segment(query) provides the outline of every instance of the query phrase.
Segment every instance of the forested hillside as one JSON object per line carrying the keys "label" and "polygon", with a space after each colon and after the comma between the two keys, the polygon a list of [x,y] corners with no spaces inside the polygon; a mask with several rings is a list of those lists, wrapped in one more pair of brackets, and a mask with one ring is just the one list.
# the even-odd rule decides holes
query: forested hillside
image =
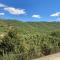
{"label": "forested hillside", "polygon": [[0,60],[31,60],[31,59],[39,57],[44,56],[58,52],[60,52],[60,22],[24,22],[13,20],[0,20]]}

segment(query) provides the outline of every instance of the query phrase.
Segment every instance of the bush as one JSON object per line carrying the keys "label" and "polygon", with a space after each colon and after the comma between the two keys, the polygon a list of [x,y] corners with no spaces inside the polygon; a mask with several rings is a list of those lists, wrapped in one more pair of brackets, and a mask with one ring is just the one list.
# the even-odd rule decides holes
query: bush
{"label": "bush", "polygon": [[[31,60],[32,58],[36,58],[41,56],[48,55],[54,53],[59,52],[60,48],[60,36],[59,38],[60,34],[59,36],[60,33],[54,32],[54,31],[50,33],[46,33],[40,34],[42,33],[35,34],[37,33],[32,34],[28,33],[30,34],[26,33],[28,34],[19,34],[21,35],[18,34],[16,29],[12,28],[14,29],[10,29],[2,39],[2,41],[0,43],[0,56],[1,54],[3,58],[5,55],[6,60],[9,60],[11,57],[11,60],[15,60],[14,59],[18,60],[22,59],[20,60]],[[58,37],[57,35],[58,33]]]}

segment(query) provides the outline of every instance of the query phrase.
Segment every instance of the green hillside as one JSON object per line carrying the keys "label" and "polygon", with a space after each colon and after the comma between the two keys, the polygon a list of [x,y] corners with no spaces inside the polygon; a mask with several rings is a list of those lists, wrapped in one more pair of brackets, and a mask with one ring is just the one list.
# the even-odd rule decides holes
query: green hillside
{"label": "green hillside", "polygon": [[0,20],[0,60],[33,60],[31,59],[39,57],[44,56],[58,52],[60,52],[60,22],[23,22],[15,20]]}
{"label": "green hillside", "polygon": [[0,20],[0,32],[6,31],[9,27],[13,26],[18,29],[19,32],[23,33],[27,32],[25,33],[29,32],[27,33],[31,33],[35,32],[33,33],[38,32],[46,32],[51,31],[60,30],[60,22],[24,22],[13,20]]}

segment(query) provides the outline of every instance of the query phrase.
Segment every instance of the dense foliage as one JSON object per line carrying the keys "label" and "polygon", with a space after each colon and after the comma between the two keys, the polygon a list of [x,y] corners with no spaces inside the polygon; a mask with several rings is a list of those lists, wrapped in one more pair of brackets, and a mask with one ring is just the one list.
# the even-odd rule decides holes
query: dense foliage
{"label": "dense foliage", "polygon": [[33,23],[35,22],[27,22],[29,23],[24,22],[12,21],[7,21],[1,20],[0,29],[0,60],[31,60],[31,59],[39,57],[48,55],[53,53],[60,52],[60,31],[59,27],[60,23],[58,22],[51,22],[49,23],[45,22],[46,23],[42,22],[38,23],[40,22],[35,23],[37,22]]}

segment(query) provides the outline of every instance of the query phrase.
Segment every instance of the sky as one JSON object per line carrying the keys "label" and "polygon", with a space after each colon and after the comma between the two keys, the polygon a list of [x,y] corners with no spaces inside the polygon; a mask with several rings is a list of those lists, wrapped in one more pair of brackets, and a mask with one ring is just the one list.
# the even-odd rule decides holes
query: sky
{"label": "sky", "polygon": [[36,21],[40,22],[38,21],[48,21],[46,22],[56,21],[60,22],[60,0],[0,0],[0,18],[7,19],[13,19],[23,21],[27,22],[26,21],[32,22],[31,21],[37,22]]}

